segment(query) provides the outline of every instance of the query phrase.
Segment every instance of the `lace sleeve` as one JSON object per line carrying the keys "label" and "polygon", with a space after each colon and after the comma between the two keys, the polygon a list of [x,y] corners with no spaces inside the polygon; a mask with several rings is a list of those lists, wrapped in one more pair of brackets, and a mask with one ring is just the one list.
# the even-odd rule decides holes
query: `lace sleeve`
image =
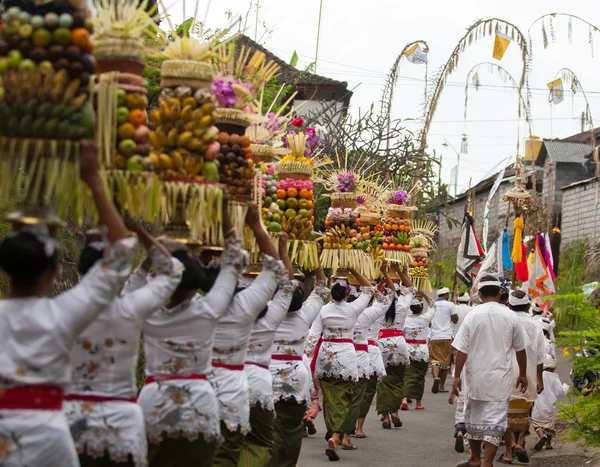
{"label": "lace sleeve", "polygon": [[314,289],[312,293],[313,294],[317,295],[323,302],[323,303],[327,301],[328,298],[330,293],[330,289],[326,287],[326,282],[324,281],[317,281],[315,284]]}
{"label": "lace sleeve", "polygon": [[276,330],[287,315],[291,302],[294,290],[298,287],[299,283],[295,280],[290,280],[286,275],[279,284],[279,288],[273,299],[268,305],[268,310],[266,315],[263,319],[267,320],[269,329]]}
{"label": "lace sleeve", "polygon": [[250,286],[235,295],[233,304],[239,312],[238,317],[241,320],[249,320],[254,321],[258,315],[264,308],[272,297],[282,277],[286,273],[285,268],[282,262],[269,256],[263,255],[263,270]]}

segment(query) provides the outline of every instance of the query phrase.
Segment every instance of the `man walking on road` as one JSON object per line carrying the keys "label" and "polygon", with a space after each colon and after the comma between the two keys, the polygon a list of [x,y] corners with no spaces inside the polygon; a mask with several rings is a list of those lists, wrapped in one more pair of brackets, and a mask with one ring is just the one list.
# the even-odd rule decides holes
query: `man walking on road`
{"label": "man walking on road", "polygon": [[[499,280],[493,276],[486,275],[480,281],[478,289],[482,304],[474,308],[466,317],[452,345],[457,351],[454,383],[449,401],[451,405],[460,392],[463,386],[462,374],[465,369],[464,381],[466,392],[465,424],[472,455],[469,460],[458,465],[462,467],[492,467],[500,442],[506,431],[509,399],[513,385],[513,355],[515,351],[519,370],[516,386],[523,394],[527,389],[527,358],[525,349],[529,344],[528,336],[515,313],[499,303],[501,293]],[[481,450],[484,443],[485,458],[482,465]]]}
{"label": "man walking on road", "polygon": [[429,347],[430,359],[434,381],[432,389],[432,393],[436,394],[440,392],[448,392],[445,388],[445,384],[451,363],[451,348],[454,326],[458,321],[458,316],[455,305],[449,301],[450,290],[445,287],[438,290],[437,294],[438,298],[436,304],[436,313],[431,324],[431,331]]}

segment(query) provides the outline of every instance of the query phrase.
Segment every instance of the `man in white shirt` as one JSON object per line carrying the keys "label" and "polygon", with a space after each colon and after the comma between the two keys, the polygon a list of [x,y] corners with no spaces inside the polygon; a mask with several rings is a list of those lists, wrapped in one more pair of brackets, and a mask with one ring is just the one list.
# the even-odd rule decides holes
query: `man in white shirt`
{"label": "man in white shirt", "polygon": [[455,305],[449,301],[450,290],[445,287],[438,290],[437,294],[438,298],[436,304],[436,313],[431,323],[431,330],[429,346],[430,360],[434,382],[432,389],[432,393],[436,394],[440,392],[449,392],[445,388],[445,384],[447,376],[451,363],[451,348],[454,326],[458,321],[458,316]]}
{"label": "man in white shirt", "polygon": [[464,294],[458,297],[457,301],[458,305],[457,304],[456,309],[458,320],[454,326],[453,334],[453,338],[456,336],[461,326],[464,319],[467,315],[473,308],[473,306],[469,305],[470,297],[468,292],[465,292]]}
{"label": "man in white shirt", "polygon": [[[509,399],[513,385],[513,355],[516,351],[519,374],[516,385],[523,394],[527,389],[527,358],[525,349],[529,343],[527,335],[515,313],[499,303],[501,294],[499,281],[495,276],[486,275],[481,279],[478,288],[482,304],[474,308],[466,317],[452,345],[457,350],[455,375],[450,403],[454,403],[454,397],[459,395],[462,388],[462,373],[465,369],[464,381],[466,389],[465,423],[472,456],[469,460],[458,465],[465,467],[492,467],[501,440],[507,428],[507,420]],[[482,465],[481,454],[482,443],[484,443],[485,459]]]}
{"label": "man in white shirt", "polygon": [[[458,452],[464,452],[464,442],[463,437],[466,432],[464,421],[465,399],[463,390],[457,400],[457,405],[455,413],[455,450]],[[473,306],[469,305],[470,297],[469,293],[465,292],[463,295],[459,296],[457,300],[458,304],[456,308],[458,320],[454,327],[453,336],[455,338],[465,318],[473,308]]]}
{"label": "man in white shirt", "polygon": [[[525,438],[530,425],[530,411],[539,393],[543,392],[543,365],[545,358],[545,352],[544,335],[541,325],[533,319],[529,312],[531,304],[529,296],[522,290],[515,290],[510,293],[509,300],[509,308],[514,312],[521,323],[529,339],[529,344],[526,349],[527,361],[527,371],[528,387],[526,392],[522,393],[513,387],[510,398],[508,414],[508,428],[505,434],[506,451],[503,458],[506,462],[512,463],[514,453],[520,462],[525,463],[529,462],[529,458],[524,448]],[[514,379],[518,378],[518,373],[513,371]],[[513,356],[513,369],[515,365]]]}

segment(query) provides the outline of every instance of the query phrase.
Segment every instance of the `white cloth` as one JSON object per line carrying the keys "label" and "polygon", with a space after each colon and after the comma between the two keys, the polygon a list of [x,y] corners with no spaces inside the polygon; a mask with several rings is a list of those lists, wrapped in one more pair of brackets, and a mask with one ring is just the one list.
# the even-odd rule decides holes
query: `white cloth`
{"label": "white cloth", "polygon": [[[369,329],[372,324],[381,319],[388,309],[392,300],[392,295],[385,296],[379,293],[376,296],[376,301],[359,316],[354,328],[354,344],[363,345],[368,345],[368,339],[367,335]],[[357,351],[356,354],[358,378],[369,378],[376,373],[376,368],[372,367],[368,349],[368,346],[366,351]]]}
{"label": "white cloth", "polygon": [[469,390],[468,398],[480,401],[508,401],[512,389],[513,379],[513,351],[520,351],[525,349],[529,343],[527,335],[515,313],[504,306],[494,302],[489,302],[475,307],[466,317],[452,345],[457,350],[468,355],[467,360],[462,376]]}
{"label": "white cloth", "polygon": [[485,401],[468,398],[467,397],[464,416],[464,422],[466,426],[467,432],[465,436],[468,440],[487,442],[496,446],[500,445],[501,440],[505,433],[508,425],[508,408],[509,404],[508,400],[496,401]]}
{"label": "white cloth", "polygon": [[516,383],[519,373],[516,354],[513,357],[513,385],[510,400],[520,399],[524,399],[529,402],[535,402],[537,397],[537,365],[543,365],[545,358],[545,340],[541,326],[526,312],[515,312],[524,329],[527,334],[529,340],[529,344],[526,348],[527,364],[527,373],[528,387],[525,393],[521,393],[516,387]]}
{"label": "white cloth", "polygon": [[383,362],[381,351],[377,342],[381,324],[380,321],[374,321],[367,331],[366,336],[369,342],[368,348],[370,364],[372,373],[377,376],[378,381],[381,381],[386,375],[385,366]]}
{"label": "white cloth", "polygon": [[[304,350],[310,327],[322,308],[329,294],[329,289],[321,282],[317,282],[313,291],[309,297],[303,304],[299,311],[288,313],[277,330],[271,350],[271,354],[292,357],[305,357]],[[270,370],[273,380],[273,396],[275,402],[293,400],[300,404],[310,400],[310,388],[312,384],[312,375],[310,375],[310,365],[306,366],[301,360],[283,360],[271,359]]]}
{"label": "white cloth", "polygon": [[[152,249],[153,263],[157,268],[157,276],[140,289],[117,298],[79,337],[71,354],[71,363],[73,370],[73,380],[66,390],[71,395],[95,395],[135,400],[137,393],[135,374],[137,365],[140,333],[146,319],[170,297],[181,281],[184,266],[176,259],[166,257],[157,249]],[[92,457],[103,457],[106,450],[113,461],[126,459],[130,453],[136,465],[145,465],[147,453],[146,432],[142,412],[138,404],[119,401],[94,402],[73,400],[65,402],[64,411],[71,426],[76,424],[80,427],[74,436],[78,452],[84,452]]]}
{"label": "white cloth", "polygon": [[[241,259],[241,245],[239,241],[227,241],[221,261],[220,273],[211,289],[205,296],[195,295],[192,299],[169,309],[163,306],[148,319],[143,329],[147,376],[208,374],[211,369],[211,362],[214,331],[221,316],[226,312],[236,285]],[[197,379],[171,379],[146,385],[141,390],[138,401],[143,410],[149,441],[153,443],[160,443],[163,436],[180,437],[195,440],[200,436],[208,441],[220,439],[219,410],[215,393],[209,381]]]}
{"label": "white cloth", "polygon": [[453,335],[454,325],[450,317],[457,315],[456,306],[451,302],[444,299],[438,299],[436,302],[437,311],[431,323],[431,331],[430,340],[443,340],[452,339]]}
{"label": "white cloth", "polygon": [[[55,298],[0,299],[0,340],[3,344],[0,354],[0,390],[22,387],[28,385],[47,385],[66,386],[71,379],[70,353],[79,334],[104,310],[112,303],[130,272],[132,251],[135,244],[135,239],[125,239],[117,243],[106,252],[106,256],[97,262],[76,286]],[[66,417],[61,411],[15,410],[0,410],[0,442],[4,443],[0,464],[6,466],[78,467],[79,462]]]}
{"label": "white cloth", "polygon": [[457,335],[464,320],[464,319],[473,308],[473,307],[465,303],[461,303],[456,306],[456,310],[458,317],[458,321],[454,324],[453,335],[453,339]]}
{"label": "white cloth", "polygon": [[[285,278],[286,271],[282,262],[263,254],[262,261],[263,269],[257,278],[246,288],[235,294],[228,306],[228,310],[219,321],[215,334],[213,345],[213,364],[244,365],[246,358],[249,342],[253,327],[257,317],[271,299],[280,281]],[[239,371],[215,367],[209,377],[218,398],[220,418],[230,431],[236,431],[239,427],[244,434],[250,431],[248,381],[245,371]]]}
{"label": "white cloth", "polygon": [[251,407],[260,403],[262,409],[274,411],[272,380],[269,365],[271,361],[271,351],[276,331],[288,312],[294,290],[299,286],[298,282],[283,279],[275,296],[269,304],[267,313],[255,323],[251,334],[247,352],[245,370],[248,382],[249,392],[249,402]]}
{"label": "white cloth", "polygon": [[[396,336],[392,337],[387,337],[377,340],[382,354],[382,358],[385,366],[408,366],[410,362],[409,350],[404,336]],[[389,330],[396,330],[404,332],[406,318],[416,291],[413,287],[409,288],[401,287],[400,291],[401,295],[396,298],[395,309],[395,319],[390,324],[383,318],[380,323],[381,326],[380,331]]]}
{"label": "white cloth", "polygon": [[[361,287],[361,293],[357,299],[351,303],[345,301],[337,302],[331,302],[322,308],[311,329],[311,335],[317,335],[322,334],[324,341],[321,346],[319,354],[314,356],[317,360],[314,374],[319,378],[328,377],[357,381],[358,377],[356,354],[353,343],[353,330],[359,315],[365,311],[372,296],[375,292],[375,287]],[[325,342],[326,339],[348,339],[352,342]]]}
{"label": "white cloth", "polygon": [[[425,313],[417,314],[411,314],[406,318],[404,330],[405,337],[407,341],[412,341],[414,342],[407,342],[410,358],[411,360],[429,362],[429,347],[427,342],[429,337],[429,326],[435,315],[438,307],[434,304]],[[426,341],[423,343],[418,343],[414,341]]]}
{"label": "white cloth", "polygon": [[536,422],[545,423],[554,422],[559,411],[559,409],[556,405],[560,398],[567,394],[570,386],[562,383],[558,375],[552,372],[544,371],[543,373],[544,391],[538,396],[533,409],[532,416],[532,420],[535,425]]}

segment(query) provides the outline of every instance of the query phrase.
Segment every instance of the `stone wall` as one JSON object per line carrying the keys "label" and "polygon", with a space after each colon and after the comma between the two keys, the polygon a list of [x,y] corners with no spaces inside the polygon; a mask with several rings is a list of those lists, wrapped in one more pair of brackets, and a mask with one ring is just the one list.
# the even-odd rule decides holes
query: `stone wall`
{"label": "stone wall", "polygon": [[591,239],[600,237],[600,201],[599,182],[594,180],[587,183],[582,183],[563,190],[562,207],[562,241],[563,245],[579,239]]}

